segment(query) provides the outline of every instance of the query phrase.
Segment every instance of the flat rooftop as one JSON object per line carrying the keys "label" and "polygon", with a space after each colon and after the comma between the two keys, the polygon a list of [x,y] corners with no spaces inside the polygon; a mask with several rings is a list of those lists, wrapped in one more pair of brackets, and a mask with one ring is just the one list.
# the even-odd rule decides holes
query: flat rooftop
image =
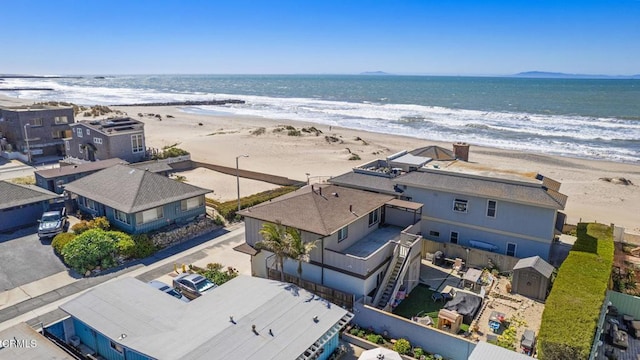
{"label": "flat rooftop", "polygon": [[109,135],[113,135],[129,131],[138,131],[144,128],[144,124],[142,122],[129,117],[123,118],[116,118],[96,120],[84,120],[69,125],[76,126],[81,124],[93,130]]}
{"label": "flat rooftop", "polygon": [[365,258],[372,254],[381,247],[390,241],[399,241],[400,239],[402,228],[398,226],[393,226],[389,225],[380,228],[361,239],[343,251],[344,254]]}

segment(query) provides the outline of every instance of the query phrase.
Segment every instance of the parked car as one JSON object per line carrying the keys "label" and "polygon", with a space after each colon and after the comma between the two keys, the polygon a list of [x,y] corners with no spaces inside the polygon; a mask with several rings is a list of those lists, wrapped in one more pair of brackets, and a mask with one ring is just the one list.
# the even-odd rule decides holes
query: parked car
{"label": "parked car", "polygon": [[185,302],[189,302],[190,300],[174,288],[162,282],[157,280],[149,281],[149,285],[172,296]]}
{"label": "parked car", "polygon": [[39,222],[38,231],[38,236],[41,238],[52,238],[58,234],[66,231],[67,226],[68,222],[66,214],[66,210],[63,206],[61,209],[44,212]]}
{"label": "parked car", "polygon": [[533,356],[535,350],[536,338],[534,330],[526,329],[525,330],[521,338],[521,348],[524,353],[530,356]]}
{"label": "parked car", "polygon": [[185,273],[180,275],[173,279],[173,286],[189,299],[192,300],[200,296],[210,292],[218,286],[203,276],[198,274],[189,274]]}

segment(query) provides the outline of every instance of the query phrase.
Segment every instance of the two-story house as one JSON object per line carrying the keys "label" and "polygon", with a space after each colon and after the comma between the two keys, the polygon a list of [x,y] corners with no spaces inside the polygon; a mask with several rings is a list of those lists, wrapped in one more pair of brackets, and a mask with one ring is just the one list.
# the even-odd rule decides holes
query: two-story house
{"label": "two-story house", "polygon": [[134,119],[128,118],[119,118],[96,120],[91,120],[79,121],[71,126],[72,133],[70,138],[65,139],[65,145],[67,156],[73,158],[89,161],[103,160],[113,158],[119,158],[128,162],[133,163],[142,161],[146,159],[146,150],[144,130],[144,123]]}
{"label": "two-story house", "polygon": [[423,168],[419,171],[411,172],[396,178],[396,182],[404,190],[403,195],[425,205],[422,217],[422,233],[425,239],[456,244],[466,247],[476,248],[520,258],[524,258],[538,255],[548,261],[552,243],[557,231],[561,230],[564,216],[558,211],[564,208],[567,197],[558,192],[559,183],[539,175],[528,180],[524,177],[514,179],[495,176],[490,177],[462,172]]}
{"label": "two-story house", "polygon": [[539,256],[548,261],[553,240],[564,224],[565,215],[559,211],[565,208],[567,196],[559,192],[561,184],[540,174],[501,169],[448,158],[439,160],[406,151],[362,165],[350,172],[333,178],[328,182],[338,185],[392,195],[402,199],[409,200],[425,205],[421,217],[421,234],[426,239],[443,243],[449,243],[520,258]]}
{"label": "two-story house", "polygon": [[0,139],[5,138],[7,143],[15,150],[23,152],[30,161],[40,156],[65,156],[64,139],[70,135],[70,125],[74,123],[74,113],[72,108],[50,106],[44,105],[31,105],[28,106],[0,108]]}
{"label": "two-story house", "polygon": [[[302,241],[316,243],[316,248],[311,251],[308,262],[303,263],[302,279],[352,294],[358,298],[369,295],[371,303],[381,308],[391,307],[398,291],[408,292],[418,283],[419,275],[421,240],[418,223],[421,216],[422,204],[396,199],[392,196],[332,185],[310,185],[294,192],[244,210],[239,213],[245,218],[246,244],[252,247],[252,271],[255,276],[266,277],[275,266],[275,259],[271,252],[259,249],[256,244],[263,240],[260,231],[265,223],[275,223],[300,230]],[[284,272],[296,276],[298,262],[288,258],[284,265]]]}

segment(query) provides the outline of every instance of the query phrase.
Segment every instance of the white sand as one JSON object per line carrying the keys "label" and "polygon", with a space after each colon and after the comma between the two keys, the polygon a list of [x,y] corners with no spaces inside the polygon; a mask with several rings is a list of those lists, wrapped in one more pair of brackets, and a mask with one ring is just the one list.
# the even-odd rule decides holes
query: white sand
{"label": "white sand", "polygon": [[[351,170],[355,166],[377,158],[382,158],[402,150],[408,150],[429,145],[439,145],[450,149],[452,144],[333,127],[331,132],[327,126],[254,117],[197,115],[184,113],[174,107],[115,107],[144,122],[148,147],[159,147],[174,144],[190,152],[193,160],[235,167],[235,156],[248,153],[248,158],[239,158],[240,168],[283,176],[303,181],[307,179],[306,172],[312,176],[336,176]],[[633,232],[640,232],[640,165],[552,156],[489,148],[475,147],[472,143],[469,162],[521,171],[538,172],[562,183],[561,192],[569,196],[565,211],[571,224],[581,221],[597,221],[603,223],[614,223]],[[213,198],[220,195],[220,199],[233,199],[236,193],[235,177],[198,169],[184,174],[190,183],[214,189]],[[300,127],[314,126],[324,132],[319,136],[304,133],[301,137],[287,136],[285,132],[277,134],[272,132],[279,124]],[[260,192],[271,187],[261,182],[246,180],[241,181],[241,194]],[[598,180],[604,177],[612,178],[623,177],[636,184],[627,186]],[[325,135],[337,136],[343,143],[327,143]],[[162,120],[149,116],[138,117],[138,113],[162,114]],[[267,128],[265,134],[255,136],[250,133],[261,127]],[[360,156],[360,161],[349,161],[350,151]],[[8,98],[0,96],[0,106]],[[356,136],[367,142],[355,141]]]}

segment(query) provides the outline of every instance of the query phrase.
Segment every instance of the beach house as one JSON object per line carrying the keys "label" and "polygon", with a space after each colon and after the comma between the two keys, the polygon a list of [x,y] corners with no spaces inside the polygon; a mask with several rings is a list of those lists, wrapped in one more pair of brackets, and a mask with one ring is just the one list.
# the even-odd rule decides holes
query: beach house
{"label": "beach house", "polygon": [[61,157],[65,155],[64,138],[70,136],[70,125],[74,123],[74,112],[72,108],[41,105],[28,105],[30,106],[10,107],[0,108],[0,142],[3,150],[19,151],[25,155],[24,161],[33,161],[39,157],[52,156]]}
{"label": "beach house", "polygon": [[34,173],[37,186],[44,189],[54,192],[58,194],[62,194],[64,190],[64,185],[71,182],[106,168],[119,164],[127,164],[126,161],[116,158],[92,162],[76,164],[67,164],[61,161],[59,167],[50,169],[36,170]]}
{"label": "beach house", "polygon": [[65,148],[68,157],[81,160],[90,161],[103,160],[113,158],[119,158],[127,161],[133,163],[146,160],[146,146],[144,130],[144,123],[134,119],[128,117],[124,118],[117,118],[97,120],[88,120],[82,121],[72,124],[71,129],[72,130],[71,137],[65,139]]}
{"label": "beach house", "polygon": [[46,332],[88,358],[102,358],[112,360],[189,359],[304,360],[311,359],[324,360],[330,357],[339,344],[339,333],[349,322],[354,314],[291,284],[246,276],[240,276],[218,287],[210,293],[187,303],[166,294],[134,278],[124,278],[95,287],[80,296],[61,305],[60,309],[69,315],[66,319],[46,327]]}
{"label": "beach house", "polygon": [[425,239],[444,244],[452,244],[462,248],[480,250],[520,258],[539,256],[548,262],[554,237],[562,230],[565,216],[561,211],[565,207],[567,196],[559,192],[561,183],[535,172],[529,173],[483,166],[459,160],[436,160],[404,151],[381,160],[376,160],[353,169],[353,171],[330,179],[329,183],[391,195],[425,205],[421,214],[421,233]]}
{"label": "beach house", "polygon": [[75,198],[79,209],[94,216],[105,216],[111,224],[128,233],[143,233],[155,230],[176,223],[180,224],[189,222],[206,214],[204,197],[210,190],[183,183],[149,171],[124,165],[116,165],[79,179],[65,185],[65,191],[69,192],[71,197]]}
{"label": "beach house", "polygon": [[[255,276],[278,278],[275,258],[272,252],[260,248],[258,244],[263,238],[260,232],[266,223],[279,224],[299,231],[304,242],[315,242],[316,248],[311,251],[307,262],[302,263],[302,279],[351,294],[358,298],[369,295],[370,302],[381,308],[393,306],[397,297],[407,293],[418,284],[420,259],[421,241],[419,221],[421,217],[422,204],[397,199],[393,196],[332,185],[311,185],[264,203],[242,210],[239,214],[245,218],[246,242],[240,249],[252,255],[252,271]],[[297,276],[298,261],[286,258],[283,271],[293,277]]]}

